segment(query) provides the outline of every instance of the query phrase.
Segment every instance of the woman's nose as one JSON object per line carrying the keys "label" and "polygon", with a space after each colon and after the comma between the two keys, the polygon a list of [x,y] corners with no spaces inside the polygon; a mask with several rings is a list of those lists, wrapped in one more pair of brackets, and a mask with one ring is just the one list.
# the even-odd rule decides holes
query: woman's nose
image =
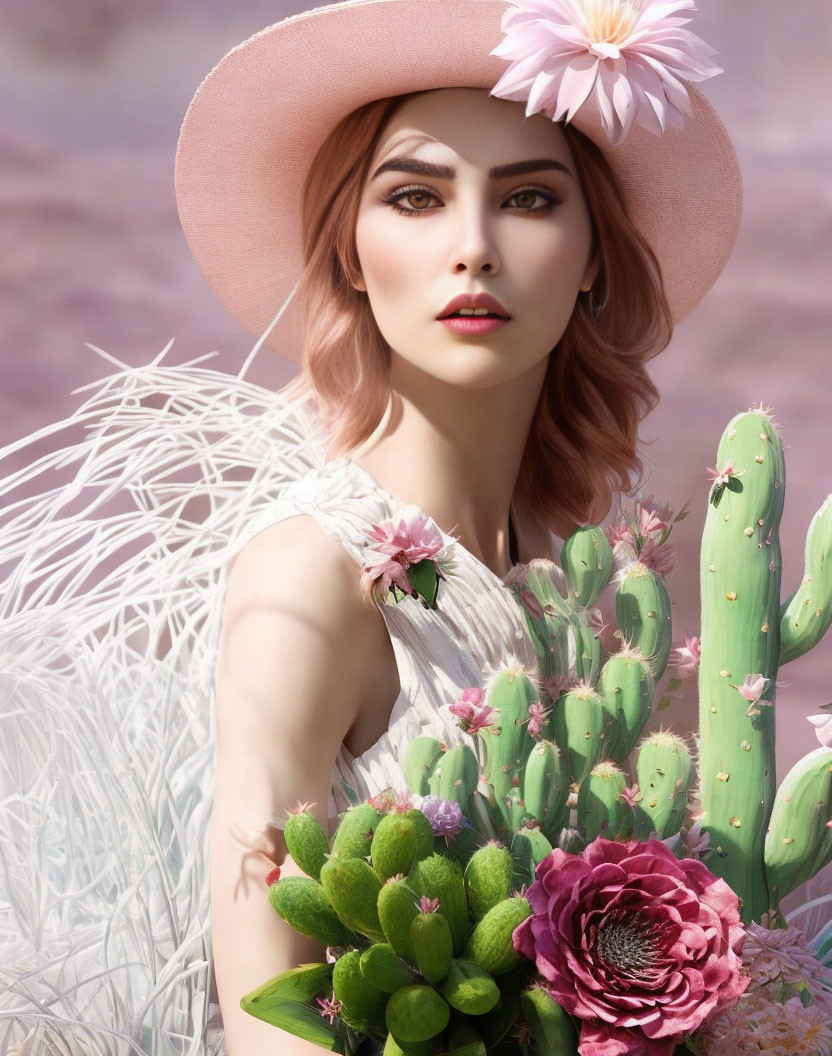
{"label": "woman's nose", "polygon": [[478,202],[471,202],[460,206],[453,226],[450,261],[451,269],[455,272],[469,271],[474,274],[484,270],[491,274],[499,270],[500,258],[496,241],[495,226],[487,216],[487,206]]}

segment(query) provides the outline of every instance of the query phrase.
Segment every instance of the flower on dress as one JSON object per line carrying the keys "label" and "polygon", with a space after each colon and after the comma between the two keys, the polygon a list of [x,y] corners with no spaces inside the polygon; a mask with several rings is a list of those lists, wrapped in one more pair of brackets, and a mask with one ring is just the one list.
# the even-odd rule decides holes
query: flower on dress
{"label": "flower on dress", "polygon": [[490,94],[503,98],[527,103],[526,117],[541,111],[553,120],[568,123],[593,94],[605,133],[613,145],[623,141],[634,123],[659,136],[670,126],[682,128],[693,110],[683,81],[703,81],[724,71],[709,61],[716,51],[683,26],[692,20],[675,13],[696,10],[693,0],[508,0],[512,6],[503,13],[501,27],[504,37],[491,54],[511,61]]}
{"label": "flower on dress", "polygon": [[741,975],[742,961],[740,955],[746,932],[740,920],[737,895],[699,861],[678,858],[659,840],[621,842],[598,837],[577,856],[555,849],[538,864],[527,896],[533,912],[513,933],[514,949],[533,961],[558,1005],[581,1021],[580,1056],[668,1056],[686,1033],[700,1026],[708,1015],[736,1002],[751,980]]}
{"label": "flower on dress", "polygon": [[372,526],[370,533],[371,542],[365,546],[363,553],[364,563],[361,578],[361,587],[365,596],[383,603],[391,590],[420,599],[426,607],[435,608],[435,597],[439,578],[444,579],[442,561],[438,558],[446,545],[440,530],[432,518],[414,506],[406,506],[398,518],[390,518]]}
{"label": "flower on dress", "polygon": [[458,700],[449,706],[448,710],[460,719],[459,726],[461,730],[473,736],[481,730],[493,726],[496,709],[484,703],[485,691],[479,688],[469,688],[463,690]]}

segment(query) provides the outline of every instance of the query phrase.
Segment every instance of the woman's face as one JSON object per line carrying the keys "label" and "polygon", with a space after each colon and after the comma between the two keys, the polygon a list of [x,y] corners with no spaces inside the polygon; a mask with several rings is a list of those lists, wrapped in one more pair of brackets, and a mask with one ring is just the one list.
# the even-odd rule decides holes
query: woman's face
{"label": "woman's face", "polygon": [[[523,104],[491,97],[486,89],[452,88],[420,93],[403,104],[387,125],[372,159],[357,218],[356,243],[363,281],[378,327],[393,353],[449,383],[484,388],[515,378],[545,361],[565,330],[581,286],[588,286],[596,271],[590,258],[591,224],[571,154],[560,127],[540,113],[526,119]],[[453,297],[484,292],[496,298],[510,319],[503,325],[437,320]],[[490,171],[510,166],[511,172]]]}

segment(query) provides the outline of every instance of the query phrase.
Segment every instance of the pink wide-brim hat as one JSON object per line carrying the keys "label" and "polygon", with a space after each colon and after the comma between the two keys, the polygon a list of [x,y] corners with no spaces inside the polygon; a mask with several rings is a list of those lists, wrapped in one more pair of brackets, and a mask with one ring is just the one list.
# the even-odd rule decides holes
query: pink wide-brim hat
{"label": "pink wide-brim hat", "polygon": [[[371,100],[432,89],[458,87],[493,89],[508,62],[489,53],[502,41],[501,19],[508,6],[503,0],[349,0],[305,11],[266,28],[229,51],[199,86],[183,121],[176,154],[175,187],[182,228],[194,258],[223,305],[252,335],[261,336],[298,282],[302,270],[301,191],[307,171],[320,145],[343,117]],[[624,141],[613,147],[603,132],[597,108],[581,107],[570,123],[598,145],[612,169],[634,223],[650,243],[660,263],[674,323],[678,323],[700,302],[722,271],[733,249],[741,218],[742,182],[736,154],[728,133],[705,97],[690,84],[686,84],[693,112],[681,130],[670,126],[661,136],[634,124]],[[265,343],[292,362],[301,361],[303,330],[299,299],[294,297]]]}

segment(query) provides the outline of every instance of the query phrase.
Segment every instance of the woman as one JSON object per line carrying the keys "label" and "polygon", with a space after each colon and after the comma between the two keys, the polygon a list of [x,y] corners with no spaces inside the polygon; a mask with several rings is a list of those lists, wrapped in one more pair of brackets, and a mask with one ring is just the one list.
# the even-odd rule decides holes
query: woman
{"label": "woman", "polygon": [[[211,1052],[307,1051],[242,1013],[238,998],[270,975],[323,952],[289,934],[266,902],[263,881],[273,863],[291,871],[280,832],[286,809],[306,798],[329,826],[351,798],[402,786],[399,761],[405,745],[422,731],[463,740],[448,705],[509,654],[531,666],[535,656],[507,584],[514,564],[553,553],[551,535],[603,517],[635,467],[637,423],[658,397],[643,368],[716,279],[730,254],[740,217],[740,180],[730,140],[703,96],[678,81],[710,77],[709,50],[667,16],[689,1],[654,6],[641,43],[675,46],[672,74],[656,60],[615,54],[638,29],[636,11],[616,0],[586,10],[551,4],[573,46],[560,73],[541,66],[540,30],[524,23],[541,4],[507,6],[495,0],[364,0],[316,9],[272,26],[229,53],[199,88],[183,125],[175,170],[181,222],[197,261],[225,305],[273,348],[303,364],[298,383],[276,397],[200,373],[122,379],[113,416],[96,411],[102,438],[120,454],[107,481],[134,489],[144,514],[131,519],[159,540],[116,577],[104,606],[73,608],[74,590],[59,592],[63,642],[74,641],[80,611],[109,629],[90,653],[114,681],[85,684],[89,739],[69,747],[115,776],[122,761],[107,730],[116,686],[138,685],[136,718],[129,720],[130,773],[83,850],[102,870],[82,869],[71,906],[100,907],[88,944],[100,962],[84,964],[76,912],[64,951],[92,997],[82,1007],[39,963],[34,990],[60,989],[61,1006],[46,1027],[34,1010],[19,1023],[106,1049],[115,1013],[117,1037],[172,1053],[177,1035],[197,1039]],[[442,548],[435,608],[407,595],[396,605],[373,572],[386,521],[392,542],[399,519]],[[160,467],[181,469],[187,453],[210,509],[197,534],[184,514],[183,487],[164,483]],[[136,785],[151,806],[129,818],[145,826],[115,884],[99,859],[134,837],[124,811]],[[210,894],[217,985],[224,1025],[207,1015],[210,973],[205,834],[212,801]],[[499,320],[442,322],[466,295],[486,295]],[[157,382],[174,396],[152,419],[141,400]],[[199,708],[216,706],[218,754],[213,786],[213,725]],[[87,770],[76,762],[59,771],[73,790]],[[49,536],[51,518],[41,516],[45,553],[68,535]],[[251,468],[252,482],[230,489],[238,464]],[[589,99],[575,79],[599,74]],[[97,558],[117,551],[97,533]],[[132,858],[150,843],[145,870]],[[217,656],[215,701],[207,682]]]}

